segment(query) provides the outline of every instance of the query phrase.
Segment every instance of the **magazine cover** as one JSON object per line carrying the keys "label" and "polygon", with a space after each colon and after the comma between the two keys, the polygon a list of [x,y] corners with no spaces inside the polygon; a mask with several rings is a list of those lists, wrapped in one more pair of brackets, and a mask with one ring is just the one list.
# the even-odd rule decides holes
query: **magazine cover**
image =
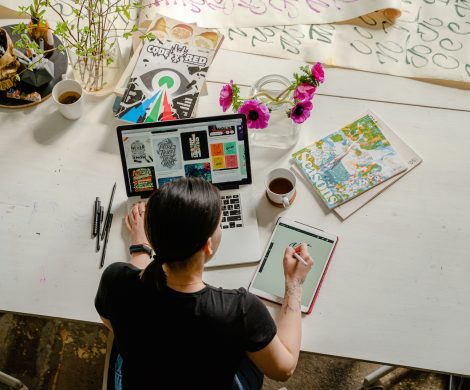
{"label": "magazine cover", "polygon": [[224,38],[223,34],[214,29],[201,28],[195,24],[185,23],[166,17],[157,17],[152,20],[143,20],[139,22],[139,31],[134,34],[133,39],[133,54],[129,61],[118,82],[114,91],[119,96],[123,96],[125,92],[143,46],[143,41],[139,37],[144,33],[150,33],[154,35],[159,39],[163,41],[168,40],[183,43],[188,46],[193,46],[205,49],[213,50],[215,55],[219,49]]}
{"label": "magazine cover", "polygon": [[155,40],[145,42],[130,80],[121,102],[116,117],[129,122],[140,123],[162,121],[188,118],[192,115],[210,63],[214,54],[214,50],[187,45],[186,43],[167,40],[153,39]]}
{"label": "magazine cover", "polygon": [[406,166],[384,135],[372,115],[367,114],[352,123],[297,152],[291,156],[306,176],[329,209],[344,203],[358,195],[396,175],[406,170]]}

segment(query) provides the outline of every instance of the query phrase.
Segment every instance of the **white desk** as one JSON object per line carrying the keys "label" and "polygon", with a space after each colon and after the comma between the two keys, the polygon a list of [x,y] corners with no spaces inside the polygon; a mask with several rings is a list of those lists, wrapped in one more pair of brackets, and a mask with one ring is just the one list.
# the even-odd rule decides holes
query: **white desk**
{"label": "white desk", "polygon": [[[340,241],[312,314],[303,319],[302,349],[306,351],[465,375],[470,375],[470,182],[467,174],[470,170],[469,93],[392,77],[341,70],[329,70],[326,84],[319,92],[348,97],[316,96],[313,117],[303,128],[298,148],[342,126],[367,108],[375,110],[424,158],[423,163],[343,223],[332,213],[328,213],[305,184],[300,181],[297,200],[287,212],[271,207],[263,196],[263,180],[267,171],[276,166],[288,166],[288,152],[258,148],[251,149],[255,190],[258,194],[258,217],[262,242],[266,242],[274,220],[280,214],[312,224],[339,235]],[[119,123],[111,115],[112,96],[102,99],[88,98],[85,115],[79,121],[71,122],[61,117],[50,101],[24,111],[0,110],[0,309],[10,311],[99,322],[93,301],[101,273],[98,269],[100,256],[94,252],[95,242],[90,238],[93,201],[99,195],[106,205],[114,180],[118,182],[114,203],[115,216],[105,263],[127,259],[121,219],[125,211],[125,191],[114,127]],[[254,266],[207,271],[205,278],[207,282],[229,288],[247,286],[254,271]],[[236,73],[236,67],[247,62],[255,75],[262,68],[253,61],[227,61],[228,56],[212,68],[210,79]],[[220,113],[217,102],[220,84],[209,83],[209,96],[201,98],[198,115]],[[386,96],[397,84],[404,88],[401,95],[396,92],[390,93],[395,103],[373,102]],[[419,104],[419,90],[425,91],[421,99],[429,106],[454,107],[461,111],[413,106],[408,104]],[[357,80],[372,80],[374,85],[383,84],[382,88],[361,87]],[[278,70],[289,75],[288,64],[272,60]],[[278,306],[268,305],[274,316]]]}

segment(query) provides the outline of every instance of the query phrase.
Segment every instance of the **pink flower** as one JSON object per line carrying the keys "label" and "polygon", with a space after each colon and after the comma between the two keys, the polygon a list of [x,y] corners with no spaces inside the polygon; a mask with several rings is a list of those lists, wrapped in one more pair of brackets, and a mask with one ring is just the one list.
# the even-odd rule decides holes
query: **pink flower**
{"label": "pink flower", "polygon": [[224,113],[231,105],[232,103],[233,92],[232,85],[233,81],[230,81],[230,83],[223,86],[220,92],[219,101],[220,106],[222,107]]}
{"label": "pink flower", "polygon": [[306,83],[302,83],[295,89],[294,94],[293,96],[295,100],[311,100],[316,90],[316,86]]}
{"label": "pink flower", "polygon": [[267,127],[270,116],[269,111],[266,105],[261,103],[256,100],[248,100],[243,103],[243,105],[239,108],[238,112],[246,115],[248,128],[263,129]]}
{"label": "pink flower", "polygon": [[324,81],[324,71],[322,66],[321,63],[317,62],[312,68],[312,74],[314,77],[319,83],[323,83]]}
{"label": "pink flower", "polygon": [[299,102],[295,104],[290,113],[290,117],[295,123],[300,124],[304,122],[310,115],[311,109],[312,111],[313,106],[312,102],[309,100],[305,100]]}

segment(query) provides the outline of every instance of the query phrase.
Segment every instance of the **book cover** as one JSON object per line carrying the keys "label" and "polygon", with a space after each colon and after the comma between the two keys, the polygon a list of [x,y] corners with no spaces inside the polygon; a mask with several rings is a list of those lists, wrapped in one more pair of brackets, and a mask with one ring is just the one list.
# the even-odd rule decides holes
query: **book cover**
{"label": "book cover", "polygon": [[406,170],[406,166],[387,138],[383,134],[372,115],[366,114],[357,120],[345,126],[341,129],[302,149],[292,155],[293,159],[306,176],[328,208],[332,209],[344,203],[396,175]]}
{"label": "book cover", "polygon": [[408,168],[403,172],[378,185],[366,192],[359,195],[350,201],[339,206],[333,209],[336,214],[340,216],[343,220],[347,218],[379,194],[417,166],[422,162],[422,158],[408,145],[376,114],[369,111],[369,113],[374,119],[387,139],[389,140],[394,148],[398,153]]}
{"label": "book cover", "polygon": [[119,119],[135,123],[141,123],[191,118],[193,112],[209,66],[213,57],[213,50],[189,46],[185,43],[155,39],[145,42],[133,73],[116,115]]}
{"label": "book cover", "polygon": [[163,41],[168,40],[184,43],[189,46],[200,47],[198,48],[213,50],[215,55],[220,47],[224,38],[223,34],[214,29],[203,28],[199,27],[195,24],[185,23],[166,17],[158,17],[151,21],[146,19],[139,24],[139,31],[133,35],[133,54],[120,78],[114,91],[119,96],[123,96],[127,88],[131,76],[134,70],[144,43],[139,38],[140,35],[147,32],[154,34],[157,38]]}

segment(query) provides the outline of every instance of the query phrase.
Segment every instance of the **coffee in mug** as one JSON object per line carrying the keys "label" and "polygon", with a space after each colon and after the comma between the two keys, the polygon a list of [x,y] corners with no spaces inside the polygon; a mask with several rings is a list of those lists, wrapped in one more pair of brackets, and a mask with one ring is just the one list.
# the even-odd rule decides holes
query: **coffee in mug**
{"label": "coffee in mug", "polygon": [[78,119],[82,115],[84,98],[85,98],[83,90],[80,84],[74,80],[65,79],[57,83],[52,90],[52,96],[60,113],[65,117],[73,120]]}
{"label": "coffee in mug", "polygon": [[273,170],[267,175],[265,183],[266,185],[266,194],[271,203],[277,206],[286,208],[290,206],[294,199],[296,194],[295,186],[296,184],[296,179],[294,174],[288,169],[282,168],[278,168]]}
{"label": "coffee in mug", "polygon": [[70,104],[74,103],[80,99],[81,95],[80,93],[73,91],[68,91],[61,94],[58,99],[61,104]]}
{"label": "coffee in mug", "polygon": [[293,187],[292,183],[288,179],[282,178],[274,178],[269,184],[269,189],[273,192],[280,195],[288,193],[293,189]]}

